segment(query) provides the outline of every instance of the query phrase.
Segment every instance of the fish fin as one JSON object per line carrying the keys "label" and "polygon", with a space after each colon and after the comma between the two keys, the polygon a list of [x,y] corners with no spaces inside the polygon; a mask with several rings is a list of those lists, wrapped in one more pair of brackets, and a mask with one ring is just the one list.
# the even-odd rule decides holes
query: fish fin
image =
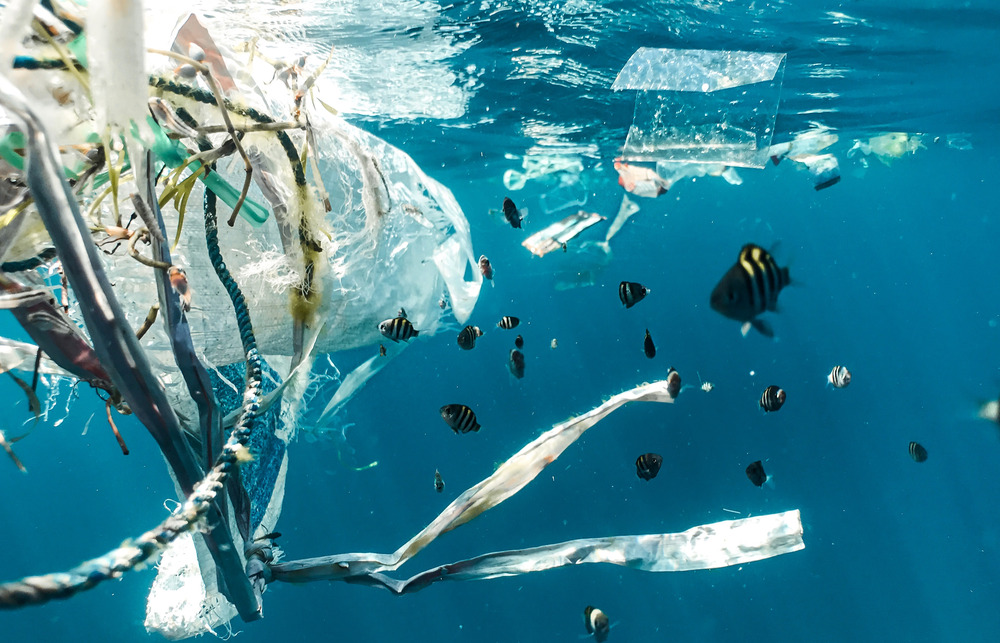
{"label": "fish fin", "polygon": [[416,328],[415,330],[414,328],[412,336],[415,337],[419,335],[420,331],[419,332]]}
{"label": "fish fin", "polygon": [[756,318],[746,323],[749,324],[760,333],[766,337],[773,338],[774,334],[773,330],[769,324],[762,320]]}

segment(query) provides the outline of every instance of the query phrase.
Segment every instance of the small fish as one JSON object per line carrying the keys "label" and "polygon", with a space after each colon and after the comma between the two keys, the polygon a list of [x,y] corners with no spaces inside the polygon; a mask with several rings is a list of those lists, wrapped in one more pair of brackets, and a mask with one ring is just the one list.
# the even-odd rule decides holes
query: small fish
{"label": "small fish", "polygon": [[436,470],[434,477],[434,486],[435,490],[439,493],[444,492],[445,484],[439,470]]}
{"label": "small fish", "polygon": [[380,344],[379,349],[379,353],[380,357],[385,357],[387,354],[387,350],[384,344]]}
{"label": "small fish", "polygon": [[647,358],[651,359],[655,357],[656,351],[654,343],[647,328],[645,332],[644,345],[644,352]]}
{"label": "small fish", "polygon": [[404,316],[400,316],[395,318],[382,321],[379,325],[380,332],[386,337],[395,342],[402,340],[406,341],[419,335],[419,331],[415,329],[409,320]]}
{"label": "small fish", "polygon": [[466,325],[458,335],[457,340],[459,347],[465,350],[470,350],[474,348],[477,338],[483,335],[483,333],[478,327],[470,325]]}
{"label": "small fish", "polygon": [[518,229],[522,228],[522,215],[514,203],[509,197],[505,197],[503,204],[503,213],[506,220],[513,228]]}
{"label": "small fish", "polygon": [[178,294],[180,298],[180,303],[181,307],[184,312],[190,312],[193,293],[190,287],[186,276],[186,272],[181,268],[176,266],[171,266],[168,270],[168,276],[171,285]]}
{"label": "small fish", "polygon": [[672,366],[668,370],[667,379],[667,392],[672,398],[676,399],[680,392],[682,387],[681,377],[677,371]]}
{"label": "small fish", "polygon": [[769,385],[762,394],[758,405],[766,412],[772,412],[777,411],[784,405],[786,398],[786,394],[781,388],[775,385]]}
{"label": "small fish", "polygon": [[503,316],[497,324],[501,329],[508,330],[512,329],[518,326],[520,322],[519,318],[511,316]]}
{"label": "small fish", "polygon": [[568,249],[567,244],[566,242],[562,242],[561,247],[563,252],[566,253]]}
{"label": "small fish", "polygon": [[767,323],[756,317],[766,311],[777,311],[777,298],[781,290],[790,283],[789,270],[778,266],[772,255],[762,248],[753,244],[746,244],[741,250],[736,262],[721,279],[712,291],[710,298],[710,305],[712,309],[726,317],[743,323],[741,331],[745,337],[751,326],[767,337],[773,337],[773,331]]}
{"label": "small fish", "polygon": [[556,338],[553,338],[550,343],[550,348],[555,350],[558,346],[558,342]]}
{"label": "small fish", "polygon": [[990,400],[979,405],[978,413],[978,417],[982,419],[991,421],[1000,424],[1000,400]]}
{"label": "small fish", "polygon": [[763,467],[762,463],[759,459],[746,467],[746,474],[749,480],[756,486],[761,487],[767,480],[767,476]]}
{"label": "small fish", "polygon": [[508,366],[511,374],[518,379],[524,378],[525,364],[524,355],[519,349],[511,349],[509,357]]}
{"label": "small fish", "polygon": [[446,305],[446,301],[444,298],[440,298],[438,303],[440,309],[445,309],[447,304]]}
{"label": "small fish", "polygon": [[457,434],[459,433],[478,432],[481,427],[477,421],[475,413],[466,405],[456,404],[448,404],[440,408],[440,415],[452,430]]}
{"label": "small fish", "polygon": [[909,454],[914,461],[918,463],[921,463],[927,460],[928,454],[925,448],[915,441],[911,441],[908,448]]}
{"label": "small fish", "polygon": [[834,388],[845,388],[851,383],[851,373],[846,367],[838,365],[833,368],[828,376],[828,381]]}
{"label": "small fish", "polygon": [[490,261],[485,255],[481,255],[478,262],[479,267],[482,274],[484,278],[492,282],[493,278],[494,272],[492,265]]}
{"label": "small fish", "polygon": [[584,611],[585,626],[587,633],[593,635],[594,639],[597,643],[602,643],[607,640],[610,629],[610,623],[606,614],[598,608],[588,605]]}
{"label": "small fish", "polygon": [[619,297],[625,307],[630,308],[643,299],[650,291],[639,283],[633,282],[622,281],[619,286]]}
{"label": "small fish", "polygon": [[637,476],[642,479],[648,481],[656,477],[661,467],[663,459],[660,455],[653,453],[647,453],[639,456],[636,460],[636,464]]}
{"label": "small fish", "polygon": [[521,349],[523,348],[524,342],[523,338],[519,333],[515,339],[515,344],[516,348]]}

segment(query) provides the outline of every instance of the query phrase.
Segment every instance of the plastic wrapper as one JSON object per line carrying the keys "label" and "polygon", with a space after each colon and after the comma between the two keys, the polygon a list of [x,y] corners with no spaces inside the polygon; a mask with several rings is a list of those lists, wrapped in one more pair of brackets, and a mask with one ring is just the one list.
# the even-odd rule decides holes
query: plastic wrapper
{"label": "plastic wrapper", "polygon": [[548,253],[562,248],[565,244],[588,228],[605,219],[605,217],[594,213],[589,213],[581,210],[577,213],[569,216],[533,234],[522,242],[523,246],[536,256],[543,256]]}
{"label": "plastic wrapper", "polygon": [[641,48],[632,55],[612,85],[613,90],[638,90],[633,121],[626,139],[622,156],[627,161],[648,161],[667,160],[692,163],[720,163],[732,166],[763,167],[766,157],[763,152],[770,146],[783,77],[785,54],[760,52],[662,49]]}
{"label": "plastic wrapper", "polygon": [[917,150],[926,148],[923,141],[923,135],[903,132],[890,132],[873,137],[866,141],[856,140],[848,153],[848,157],[853,157],[859,153],[865,156],[874,155],[878,160],[888,167],[895,160],[907,154],[915,154]]}

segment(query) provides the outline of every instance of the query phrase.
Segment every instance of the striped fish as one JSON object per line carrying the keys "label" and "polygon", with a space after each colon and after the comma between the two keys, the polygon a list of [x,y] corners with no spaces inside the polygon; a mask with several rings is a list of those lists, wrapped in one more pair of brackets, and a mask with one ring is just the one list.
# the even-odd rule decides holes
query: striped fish
{"label": "striped fish", "polygon": [[456,404],[448,404],[440,408],[440,412],[441,416],[448,425],[456,433],[478,432],[481,427],[477,421],[475,413],[466,405]]}
{"label": "striped fish", "polygon": [[663,459],[659,454],[651,453],[647,453],[639,456],[636,461],[637,476],[642,479],[648,481],[656,477],[662,465]]}
{"label": "striped fish", "polygon": [[457,340],[459,347],[465,350],[470,350],[474,348],[477,338],[483,335],[483,333],[477,326],[468,325],[462,329],[458,335]]}
{"label": "striped fish", "polygon": [[643,299],[650,291],[641,284],[636,282],[632,282],[622,281],[619,286],[619,297],[625,307],[630,308]]}
{"label": "striped fish", "polygon": [[742,331],[745,336],[751,327],[768,337],[773,337],[773,331],[767,323],[756,317],[764,312],[777,310],[777,298],[781,290],[790,283],[789,271],[787,267],[779,267],[770,253],[755,244],[747,244],[741,249],[738,259],[717,284],[710,297],[711,308],[726,317],[743,323]]}
{"label": "striped fish", "polygon": [[925,448],[914,440],[909,443],[909,454],[914,461],[918,463],[921,463],[927,460],[928,454]]}
{"label": "striped fish", "polygon": [[775,385],[771,385],[766,388],[761,397],[759,403],[760,407],[766,412],[772,412],[777,411],[784,405],[786,398],[786,394],[781,388]]}
{"label": "striped fish", "polygon": [[501,329],[508,330],[512,329],[518,326],[520,322],[519,318],[511,316],[503,316],[497,324]]}
{"label": "striped fish", "polygon": [[395,342],[402,340],[406,341],[416,336],[420,333],[413,326],[405,316],[400,316],[395,318],[382,321],[379,325],[379,329],[382,335]]}
{"label": "striped fish", "polygon": [[828,381],[834,388],[845,388],[851,383],[851,373],[845,366],[838,365],[833,368],[828,376]]}

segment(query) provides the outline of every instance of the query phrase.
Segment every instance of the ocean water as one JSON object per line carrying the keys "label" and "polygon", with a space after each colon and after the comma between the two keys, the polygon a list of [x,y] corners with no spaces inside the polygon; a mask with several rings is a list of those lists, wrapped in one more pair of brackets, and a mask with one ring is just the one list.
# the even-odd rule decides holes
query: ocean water
{"label": "ocean water", "polygon": [[[1000,68],[995,59],[1000,13],[991,2],[712,2],[351,3],[286,5],[270,15],[290,48],[339,51],[330,81],[338,83],[345,118],[406,151],[427,173],[451,189],[470,222],[475,252],[490,257],[497,274],[483,289],[470,321],[486,330],[472,352],[458,349],[452,329],[419,340],[355,396],[338,417],[336,437],[292,443],[280,542],[288,560],[351,551],[390,552],[542,430],[675,367],[688,385],[675,404],[626,406],[587,433],[516,496],[435,542],[396,576],[488,552],[597,536],[670,532],[737,517],[800,509],[806,549],[760,562],[714,570],[655,574],[609,565],[587,565],[488,581],[437,584],[407,597],[346,583],[272,584],[264,595],[264,620],[231,623],[240,640],[545,642],[581,640],[585,605],[599,606],[614,624],[608,641],[995,641],[1000,631],[1000,475],[1000,429],[976,417],[978,406],[1000,392],[1000,285],[995,259],[1000,219],[993,187],[1000,172]],[[582,265],[580,243],[605,239],[606,221],[571,241],[567,252],[535,258],[520,246],[524,237],[580,207],[613,219],[625,195],[613,166],[633,117],[634,92],[613,92],[609,86],[631,54],[642,46],[788,53],[773,138],[776,144],[821,126],[837,134],[841,182],[820,191],[792,161],[739,171],[740,186],[714,176],[680,181],[658,199],[630,196],[640,208],[610,243],[613,256],[589,286],[558,289],[558,272]],[[116,546],[163,520],[175,493],[157,446],[135,420],[118,420],[132,453],[123,458],[103,418],[103,404],[82,391],[63,423],[47,422],[15,447],[29,475],[0,460],[2,580],[63,570]],[[143,629],[145,599],[155,572],[146,568],[65,601],[0,613],[1,640],[97,642],[158,639]],[[795,283],[780,294],[780,312],[766,314],[777,337],[741,336],[738,324],[709,309],[708,294],[748,241],[773,249]],[[516,191],[502,181],[527,157],[575,162],[580,170],[530,179]],[[906,132],[919,148],[882,159],[850,149],[886,132]],[[481,432],[455,436],[439,418],[438,407],[456,401],[476,409]],[[508,195],[529,212],[525,230],[514,230],[493,213]],[[8,379],[0,383],[11,426],[28,414],[20,389]],[[664,456],[663,468],[652,482],[636,478],[634,458],[650,450]],[[789,400],[778,413],[763,414],[756,401],[770,383],[784,387]],[[511,378],[506,357],[517,332],[525,337],[526,377]],[[640,281],[652,292],[631,310],[616,295],[621,280]],[[835,364],[848,365],[854,378],[844,390],[829,389],[825,378]],[[561,184],[585,196],[585,203],[550,213]],[[759,459],[773,479],[759,490],[748,482],[744,468]],[[914,439],[928,449],[928,461],[916,464],[906,451]],[[494,327],[502,314],[522,318],[515,332]],[[655,359],[641,352],[646,328],[657,343]],[[373,353],[374,345],[333,359],[350,363]],[[8,315],[0,324],[4,336],[24,337]],[[435,468],[447,483],[443,494],[433,492]],[[235,23],[259,19],[235,10]]]}

